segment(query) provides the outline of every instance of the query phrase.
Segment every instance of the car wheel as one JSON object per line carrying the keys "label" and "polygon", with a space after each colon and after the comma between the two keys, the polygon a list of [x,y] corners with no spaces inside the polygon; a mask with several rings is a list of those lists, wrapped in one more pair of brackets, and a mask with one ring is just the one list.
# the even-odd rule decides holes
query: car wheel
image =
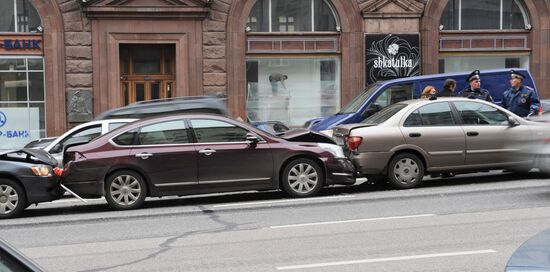
{"label": "car wheel", "polygon": [[0,219],[9,218],[14,217],[20,215],[27,206],[25,192],[22,186],[16,182],[12,180],[8,179],[0,179]]}
{"label": "car wheel", "polygon": [[403,153],[395,156],[390,162],[388,166],[388,176],[390,185],[395,188],[400,189],[407,189],[417,187],[421,182],[423,178],[424,174],[424,166],[420,159],[416,155],[408,153]]}
{"label": "car wheel", "polygon": [[105,183],[105,197],[109,205],[113,208],[119,210],[125,210],[137,208],[142,205],[147,195],[147,188],[143,177],[134,171],[118,171],[108,177]]}
{"label": "car wheel", "polygon": [[312,160],[308,159],[296,159],[287,165],[283,171],[282,182],[283,188],[291,197],[307,197],[316,195],[320,190],[324,183],[324,174],[320,166]]}

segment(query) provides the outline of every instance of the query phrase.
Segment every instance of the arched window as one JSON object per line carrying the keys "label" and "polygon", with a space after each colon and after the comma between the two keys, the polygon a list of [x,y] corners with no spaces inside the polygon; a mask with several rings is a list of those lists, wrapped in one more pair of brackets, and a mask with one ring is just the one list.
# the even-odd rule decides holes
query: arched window
{"label": "arched window", "polygon": [[325,0],[258,0],[252,9],[247,21],[247,31],[258,32],[310,32],[337,31],[340,29],[335,12],[330,4]]}
{"label": "arched window", "polygon": [[41,24],[41,20],[39,15],[32,3],[31,0],[2,0],[0,11],[0,32],[39,32],[38,28]]}
{"label": "arched window", "polygon": [[494,29],[499,30],[522,29],[530,29],[529,16],[520,0],[449,0],[440,20],[440,30],[465,30]]}

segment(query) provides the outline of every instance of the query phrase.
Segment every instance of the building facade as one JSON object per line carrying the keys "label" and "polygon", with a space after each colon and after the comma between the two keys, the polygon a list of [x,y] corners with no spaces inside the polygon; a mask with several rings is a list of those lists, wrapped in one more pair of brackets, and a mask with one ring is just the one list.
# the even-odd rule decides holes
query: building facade
{"label": "building facade", "polygon": [[0,148],[15,147],[35,138],[60,134],[76,124],[88,121],[103,111],[138,101],[181,96],[213,95],[226,98],[231,115],[253,121],[278,120],[297,127],[311,118],[334,114],[373,81],[395,77],[479,69],[524,67],[530,69],[542,97],[550,97],[550,2],[545,0],[172,0],[4,0],[0,17]]}

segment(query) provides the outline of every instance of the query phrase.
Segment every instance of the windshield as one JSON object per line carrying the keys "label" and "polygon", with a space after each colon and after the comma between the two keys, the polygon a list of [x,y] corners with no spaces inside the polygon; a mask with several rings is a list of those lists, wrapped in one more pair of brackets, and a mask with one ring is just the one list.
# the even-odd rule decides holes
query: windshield
{"label": "windshield", "polygon": [[337,113],[338,114],[349,114],[358,112],[366,100],[379,89],[380,85],[381,84],[375,84],[368,87],[368,88],[358,95],[350,102]]}
{"label": "windshield", "polygon": [[402,109],[406,107],[408,105],[404,104],[394,104],[385,108],[368,118],[361,123],[377,125],[382,123],[386,121]]}

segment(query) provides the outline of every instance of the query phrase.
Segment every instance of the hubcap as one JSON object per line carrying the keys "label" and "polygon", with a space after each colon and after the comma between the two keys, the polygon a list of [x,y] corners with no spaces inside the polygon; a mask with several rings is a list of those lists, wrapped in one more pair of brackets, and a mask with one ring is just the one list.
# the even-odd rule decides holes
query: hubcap
{"label": "hubcap", "polygon": [[306,163],[301,163],[294,166],[290,171],[288,178],[290,186],[295,192],[302,193],[307,193],[314,189],[318,182],[318,176],[317,172],[314,167]]}
{"label": "hubcap", "polygon": [[0,185],[0,214],[8,214],[14,211],[18,205],[19,203],[19,198],[17,193],[14,188],[8,185]]}
{"label": "hubcap", "polygon": [[398,181],[404,184],[408,184],[413,183],[418,179],[419,171],[420,170],[418,165],[414,160],[407,158],[405,158],[400,160],[395,164],[394,169],[394,175],[397,181]]}
{"label": "hubcap", "polygon": [[139,198],[141,194],[141,187],[137,179],[130,175],[121,175],[114,179],[110,187],[110,194],[112,199],[118,204],[123,206],[127,206],[132,204],[136,202]]}

